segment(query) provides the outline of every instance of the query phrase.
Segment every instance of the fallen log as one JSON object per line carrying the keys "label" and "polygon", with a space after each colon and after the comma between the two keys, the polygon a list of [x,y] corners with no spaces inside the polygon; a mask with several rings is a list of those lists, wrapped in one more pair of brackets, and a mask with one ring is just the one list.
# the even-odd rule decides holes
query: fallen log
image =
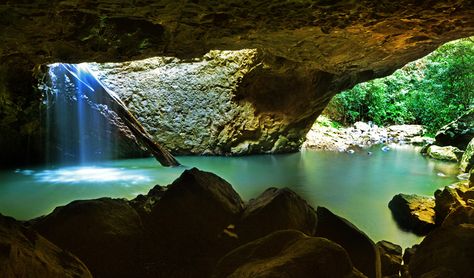
{"label": "fallen log", "polygon": [[161,165],[166,166],[179,166],[180,164],[168,150],[155,141],[138,120],[133,115],[126,106],[114,92],[109,89],[96,78],[92,74],[87,68],[80,68],[76,65],[70,64],[62,64],[66,74],[70,80],[82,83],[84,90],[84,94],[90,99],[94,100],[95,102],[105,104],[116,113],[122,119],[124,123],[131,131],[138,141],[142,143]]}

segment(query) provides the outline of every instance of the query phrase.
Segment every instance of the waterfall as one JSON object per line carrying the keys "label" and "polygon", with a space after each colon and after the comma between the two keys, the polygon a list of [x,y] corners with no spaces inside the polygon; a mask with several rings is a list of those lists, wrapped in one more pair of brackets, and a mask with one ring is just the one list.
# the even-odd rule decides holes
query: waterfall
{"label": "waterfall", "polygon": [[101,84],[89,70],[86,64],[73,65],[57,63],[49,66],[48,72],[49,78],[45,98],[47,114],[46,118],[47,136],[47,157],[50,162],[77,163],[84,164],[93,161],[110,159],[114,158],[115,142],[114,129],[111,125],[111,119],[116,118],[116,114],[110,109],[107,104],[102,102],[100,98],[95,92]]}

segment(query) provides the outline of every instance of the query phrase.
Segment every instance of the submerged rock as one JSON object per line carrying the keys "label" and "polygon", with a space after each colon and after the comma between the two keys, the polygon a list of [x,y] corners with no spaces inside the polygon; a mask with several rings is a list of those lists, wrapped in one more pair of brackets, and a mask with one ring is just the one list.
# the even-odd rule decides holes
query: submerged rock
{"label": "submerged rock", "polygon": [[354,266],[365,275],[369,277],[381,277],[381,269],[379,252],[374,243],[367,235],[347,220],[334,214],[326,208],[322,207],[317,207],[318,224],[315,236],[326,238],[342,246],[347,252]]}
{"label": "submerged rock", "polygon": [[142,254],[144,246],[144,230],[138,213],[130,206],[126,200],[118,199],[103,198],[93,200],[75,201],[65,206],[58,207],[49,215],[32,221],[33,227],[49,240],[61,247],[72,252],[85,262],[94,276],[101,277],[130,277],[143,275]]}
{"label": "submerged rock", "polygon": [[351,261],[347,253],[341,246],[327,239],[315,237],[309,237],[299,231],[291,230],[284,230],[275,232],[267,236],[248,243],[230,252],[220,260],[216,268],[212,277],[217,278],[232,277],[236,278],[241,277],[298,277],[302,278],[309,277],[345,278],[352,277],[365,277],[353,268]]}
{"label": "submerged rock", "polygon": [[239,223],[237,227],[237,232],[244,242],[256,239],[267,235],[273,232],[280,230],[292,229],[300,231],[308,235],[314,234],[317,223],[317,216],[315,210],[304,200],[294,192],[287,188],[280,189],[274,188],[269,188],[255,199],[250,200],[246,206]]}
{"label": "submerged rock", "polygon": [[441,128],[437,133],[435,137],[435,144],[442,146],[454,146],[462,150],[465,150],[467,146],[474,136],[474,108],[468,111],[457,119]]}
{"label": "submerged rock", "polygon": [[430,231],[435,227],[435,200],[431,197],[425,197],[416,195],[396,194],[388,204],[394,218],[401,228],[412,231],[418,234],[424,235]]}
{"label": "submerged rock", "polygon": [[0,276],[3,278],[15,278],[19,277],[40,278],[48,277],[55,278],[92,278],[91,274],[85,265],[76,257],[67,251],[63,250],[47,240],[31,229],[24,226],[12,218],[4,216],[0,214]]}
{"label": "submerged rock", "polygon": [[461,157],[463,153],[461,150],[456,147],[450,146],[446,146],[442,147],[440,146],[432,145],[428,147],[427,152],[428,156],[429,156],[435,159],[442,160],[457,162],[458,162]]}
{"label": "submerged rock", "polygon": [[381,262],[381,270],[382,276],[397,276],[401,269],[402,263],[402,249],[400,246],[387,241],[380,241],[375,244],[380,254]]}
{"label": "submerged rock", "polygon": [[431,232],[419,245],[409,264],[409,271],[413,278],[422,277],[461,277],[465,278],[474,277],[474,268],[472,264],[474,256],[474,224],[461,224],[453,226],[440,227]]}

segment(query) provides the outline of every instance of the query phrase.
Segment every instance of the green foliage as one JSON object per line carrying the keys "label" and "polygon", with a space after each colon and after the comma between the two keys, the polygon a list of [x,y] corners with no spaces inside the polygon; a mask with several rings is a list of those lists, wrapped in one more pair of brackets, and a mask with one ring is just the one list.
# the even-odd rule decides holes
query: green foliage
{"label": "green foliage", "polygon": [[425,125],[431,134],[444,125],[453,120],[474,105],[474,43],[473,38],[467,38],[445,44],[429,55],[419,60],[410,63],[390,76],[357,85],[352,89],[341,93],[334,97],[326,111],[332,118],[345,124],[349,124],[359,121],[371,121],[378,125],[399,124],[420,124]]}

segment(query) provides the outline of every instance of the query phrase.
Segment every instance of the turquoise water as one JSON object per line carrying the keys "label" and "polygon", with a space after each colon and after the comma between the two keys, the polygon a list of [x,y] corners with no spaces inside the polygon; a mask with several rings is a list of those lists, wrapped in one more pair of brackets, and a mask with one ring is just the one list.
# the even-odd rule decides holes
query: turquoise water
{"label": "turquoise water", "polygon": [[184,166],[176,168],[163,168],[153,158],[112,161],[74,167],[32,168],[0,172],[0,213],[24,220],[49,213],[57,206],[66,204],[72,200],[96,198],[105,196],[130,199],[141,193],[146,193],[154,184],[167,185],[180,175],[185,168],[194,167],[216,173],[231,183],[244,200],[255,197],[270,186],[288,187],[297,192],[315,207],[319,205],[327,207],[335,213],[346,218],[368,234],[375,241],[385,239],[406,247],[419,242],[422,238],[400,230],[393,220],[387,204],[396,193],[412,193],[431,196],[436,189],[455,181],[456,165],[423,158],[413,146],[394,147],[388,152],[380,151],[380,147],[373,147],[371,156],[364,152],[351,154],[320,151],[303,151],[299,153],[280,155],[264,155],[240,157],[207,157],[183,156],[177,158]]}

